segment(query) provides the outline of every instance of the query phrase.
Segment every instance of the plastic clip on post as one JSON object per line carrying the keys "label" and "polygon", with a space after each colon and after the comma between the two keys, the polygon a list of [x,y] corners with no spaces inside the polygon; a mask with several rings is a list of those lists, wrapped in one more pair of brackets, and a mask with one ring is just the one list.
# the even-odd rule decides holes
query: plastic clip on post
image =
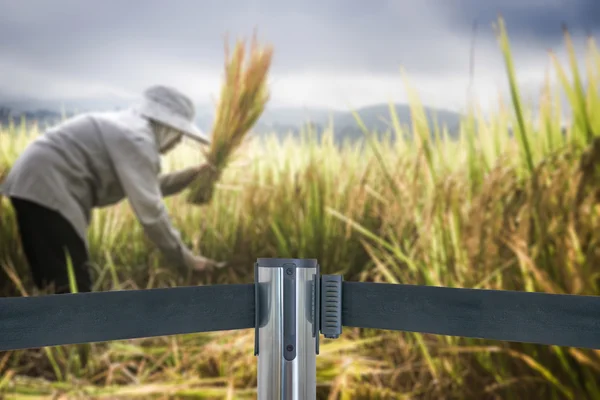
{"label": "plastic clip on post", "polygon": [[332,339],[338,339],[342,332],[342,275],[323,275],[321,279],[321,332],[325,338]]}

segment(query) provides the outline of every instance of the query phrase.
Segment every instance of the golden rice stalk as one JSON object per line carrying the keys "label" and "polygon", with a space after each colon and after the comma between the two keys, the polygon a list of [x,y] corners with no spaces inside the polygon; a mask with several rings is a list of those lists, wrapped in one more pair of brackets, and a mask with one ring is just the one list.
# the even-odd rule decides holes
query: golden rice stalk
{"label": "golden rice stalk", "polygon": [[191,187],[188,197],[188,201],[194,204],[200,204],[207,203],[212,197],[214,185],[221,175],[234,153],[243,142],[247,134],[262,114],[269,99],[269,93],[266,81],[270,67],[273,53],[273,46],[259,46],[254,34],[247,60],[244,40],[238,40],[231,56],[227,42],[225,44],[225,75],[218,106],[216,110],[216,117],[213,125],[211,143],[206,154],[207,161],[213,168],[207,168],[203,169]]}

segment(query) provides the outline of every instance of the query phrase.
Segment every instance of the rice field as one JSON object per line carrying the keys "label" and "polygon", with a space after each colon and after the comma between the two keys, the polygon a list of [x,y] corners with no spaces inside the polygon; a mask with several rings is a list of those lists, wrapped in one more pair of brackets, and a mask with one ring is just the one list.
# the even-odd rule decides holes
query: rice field
{"label": "rice field", "polygon": [[[259,257],[312,257],[319,259],[324,273],[340,273],[350,280],[595,295],[600,293],[600,52],[590,38],[585,59],[575,57],[568,33],[564,39],[571,56],[565,65],[554,60],[553,72],[561,85],[542,87],[542,104],[534,111],[521,100],[507,36],[500,19],[499,40],[512,97],[500,101],[497,112],[487,119],[475,106],[464,120],[458,140],[450,140],[442,128],[427,125],[417,91],[407,84],[414,123],[409,127],[390,113],[391,128],[399,140],[374,139],[365,131],[367,146],[335,146],[331,132],[318,143],[308,131],[300,140],[254,142],[244,149],[225,171],[210,204],[200,207],[186,204],[185,194],[166,200],[175,225],[193,249],[212,258],[232,261],[229,268],[182,279],[166,266],[135,220],[127,202],[95,213],[89,232],[97,291],[201,284],[253,282],[253,262]],[[598,351],[385,331],[346,329],[339,340],[324,340],[317,370],[319,399],[600,399],[600,355]],[[0,397],[8,399],[118,398],[255,399],[256,361],[253,355],[253,330],[229,333],[202,334],[0,353]],[[11,208],[4,198],[0,204],[0,293],[5,296],[36,294],[26,269]],[[0,131],[0,181],[24,146],[40,131],[11,125]],[[203,161],[194,146],[183,146],[164,160],[168,170],[188,166]],[[572,114],[572,121],[562,121],[563,111]],[[566,94],[567,102],[559,102],[560,93]]]}

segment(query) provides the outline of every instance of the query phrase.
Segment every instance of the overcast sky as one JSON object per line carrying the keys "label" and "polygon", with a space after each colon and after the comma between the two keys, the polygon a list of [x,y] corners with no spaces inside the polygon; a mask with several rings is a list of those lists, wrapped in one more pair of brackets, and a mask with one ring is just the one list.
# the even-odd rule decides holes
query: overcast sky
{"label": "overcast sky", "polygon": [[600,37],[600,0],[299,0],[294,2],[278,0],[216,0],[211,2],[198,0],[101,0],[0,0],[0,100],[23,96],[42,99],[104,98],[108,96],[136,97],[146,86],[157,83],[174,85],[190,95],[199,103],[205,103],[218,94],[223,64],[223,34],[249,36],[257,26],[260,39],[275,44],[275,57],[271,76],[272,106],[325,106],[343,109],[392,100],[405,101],[406,95],[400,73],[402,66],[426,104],[457,110],[464,106],[469,80],[469,59],[473,22],[477,20],[475,83],[478,97],[484,106],[495,105],[498,90],[506,87],[504,66],[492,27],[499,12],[505,17],[521,79],[530,95],[536,94],[548,62],[547,49],[564,50],[561,24],[566,23],[582,49],[586,32]]}

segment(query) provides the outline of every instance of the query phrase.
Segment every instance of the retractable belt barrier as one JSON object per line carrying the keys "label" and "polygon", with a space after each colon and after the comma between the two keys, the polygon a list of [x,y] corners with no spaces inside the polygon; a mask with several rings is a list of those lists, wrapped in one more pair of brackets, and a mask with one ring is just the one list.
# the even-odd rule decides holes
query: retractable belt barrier
{"label": "retractable belt barrier", "polygon": [[[334,339],[342,335],[342,326],[425,333],[506,341],[600,349],[600,296],[586,296],[377,283],[344,282],[339,275],[322,275],[316,259],[270,259],[259,259],[255,265],[255,283],[56,295],[29,297],[0,298],[0,351],[215,331],[255,329],[255,354],[259,359],[258,398],[297,399],[315,398],[316,376],[315,357],[319,352],[319,335]],[[303,380],[302,384],[289,382]]]}

